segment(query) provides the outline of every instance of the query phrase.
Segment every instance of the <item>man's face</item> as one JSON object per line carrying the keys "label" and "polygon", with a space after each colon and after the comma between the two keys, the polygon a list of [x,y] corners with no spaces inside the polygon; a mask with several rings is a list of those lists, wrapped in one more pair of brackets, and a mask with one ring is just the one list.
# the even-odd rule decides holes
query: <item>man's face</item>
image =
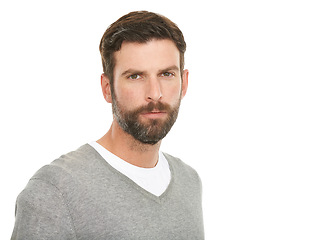
{"label": "man's face", "polygon": [[155,144],[165,137],[177,119],[181,98],[185,95],[188,81],[188,72],[186,69],[181,77],[179,52],[174,43],[170,40],[153,40],[146,43],[132,43],[124,42],[119,51],[115,53],[114,84],[114,93],[112,97],[112,105],[114,117],[117,122],[123,130],[144,144]]}

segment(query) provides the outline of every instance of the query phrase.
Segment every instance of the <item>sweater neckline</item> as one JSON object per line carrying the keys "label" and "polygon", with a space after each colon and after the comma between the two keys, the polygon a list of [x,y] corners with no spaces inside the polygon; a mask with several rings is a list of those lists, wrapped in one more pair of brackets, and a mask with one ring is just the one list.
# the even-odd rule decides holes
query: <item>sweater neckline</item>
{"label": "sweater neckline", "polygon": [[129,186],[133,188],[140,193],[145,196],[160,204],[165,202],[165,201],[169,195],[172,190],[175,179],[175,175],[173,165],[172,167],[171,159],[166,155],[168,154],[164,153],[163,154],[167,160],[171,174],[171,178],[169,183],[165,191],[159,196],[157,196],[146,190],[142,187],[140,186],[131,179],[116,169],[107,162],[91,145],[87,144],[86,144],[92,151],[96,156],[98,160],[108,168],[113,174],[117,174],[120,178],[123,181],[127,182]]}

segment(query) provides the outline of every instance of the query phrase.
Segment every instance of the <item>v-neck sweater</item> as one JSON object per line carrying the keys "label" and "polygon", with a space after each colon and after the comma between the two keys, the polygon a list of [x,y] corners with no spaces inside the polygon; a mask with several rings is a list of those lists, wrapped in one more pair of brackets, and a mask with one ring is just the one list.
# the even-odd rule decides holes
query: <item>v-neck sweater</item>
{"label": "v-neck sweater", "polygon": [[159,196],[155,196],[115,169],[105,161],[97,151],[87,144],[74,151],[64,155],[38,171],[30,180],[28,184],[18,197],[16,207],[16,222],[11,240],[44,239],[104,240],[141,239],[155,240],[160,239],[180,240],[185,239],[204,239],[202,208],[201,182],[197,172],[179,159],[164,153],[169,165],[171,173],[171,181],[165,192]]}
{"label": "v-neck sweater", "polygon": [[145,168],[136,166],[125,161],[109,151],[104,147],[98,143],[93,141],[88,144],[93,147],[105,160],[108,163],[118,171],[125,175],[132,180],[137,184],[154,195],[159,196],[164,192],[170,183],[171,175],[168,163],[165,157],[161,151],[158,152],[158,160],[155,166],[151,168]]}

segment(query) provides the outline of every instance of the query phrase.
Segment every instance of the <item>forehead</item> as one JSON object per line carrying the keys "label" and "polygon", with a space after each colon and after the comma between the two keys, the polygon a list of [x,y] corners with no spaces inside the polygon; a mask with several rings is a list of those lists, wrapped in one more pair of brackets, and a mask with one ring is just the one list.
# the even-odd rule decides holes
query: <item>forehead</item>
{"label": "forehead", "polygon": [[157,71],[160,69],[164,69],[168,67],[174,65],[180,67],[180,56],[179,51],[174,42],[170,40],[166,39],[162,40],[155,40],[155,39],[145,43],[129,42],[123,42],[121,46],[120,50],[114,53],[115,65],[115,70],[116,75],[119,71],[123,71],[130,68],[146,71]]}

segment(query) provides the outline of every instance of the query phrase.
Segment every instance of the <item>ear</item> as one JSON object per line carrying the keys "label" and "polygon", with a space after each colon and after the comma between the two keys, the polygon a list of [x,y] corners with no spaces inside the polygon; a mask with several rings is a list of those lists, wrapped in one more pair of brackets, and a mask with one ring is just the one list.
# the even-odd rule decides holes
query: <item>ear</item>
{"label": "ear", "polygon": [[183,69],[182,82],[182,97],[183,99],[186,94],[188,87],[188,81],[189,71],[190,70],[186,69],[184,71]]}
{"label": "ear", "polygon": [[103,95],[105,99],[108,103],[112,103],[111,88],[109,79],[105,73],[104,72],[101,76],[101,84]]}

